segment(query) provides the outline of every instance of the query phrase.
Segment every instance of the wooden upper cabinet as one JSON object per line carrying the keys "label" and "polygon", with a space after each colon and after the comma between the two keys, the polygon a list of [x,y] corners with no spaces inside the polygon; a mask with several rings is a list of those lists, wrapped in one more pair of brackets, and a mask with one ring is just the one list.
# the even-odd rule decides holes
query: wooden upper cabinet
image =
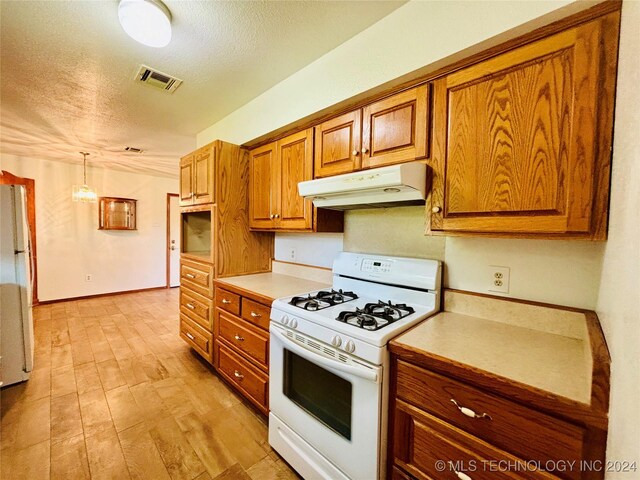
{"label": "wooden upper cabinet", "polygon": [[193,181],[193,153],[181,158],[180,163],[180,206],[192,205],[193,189],[192,183]]}
{"label": "wooden upper cabinet", "polygon": [[429,84],[424,84],[417,87],[399,93],[364,107],[362,113],[362,169],[373,168],[398,163],[406,162],[426,157],[429,151],[428,139],[429,97]]}
{"label": "wooden upper cabinet", "polygon": [[215,201],[214,194],[214,182],[215,174],[214,170],[215,160],[215,148],[214,144],[210,144],[199,149],[181,159],[180,164],[180,206],[186,206],[213,203]]}
{"label": "wooden upper cabinet", "polygon": [[[598,144],[610,145],[616,55],[604,55],[611,42],[617,42],[617,35],[604,34],[617,23],[605,17],[512,50],[453,73],[434,82],[434,151],[430,163],[434,170],[433,178],[431,231],[515,234],[547,234],[551,236],[579,236],[601,239],[606,236],[606,214],[609,178],[610,151]],[[609,127],[609,132],[598,131],[600,121],[601,128]]]}
{"label": "wooden upper cabinet", "polygon": [[205,204],[214,202],[214,184],[213,180],[215,176],[214,168],[216,151],[214,145],[208,145],[198,150],[194,157],[194,178],[193,183],[194,191],[193,204]]}
{"label": "wooden upper cabinet", "polygon": [[264,229],[269,229],[274,228],[275,224],[274,212],[275,204],[275,189],[274,178],[277,173],[275,167],[276,143],[271,143],[250,151],[250,171],[249,222],[251,228]]}
{"label": "wooden upper cabinet", "polygon": [[277,207],[275,213],[276,227],[283,229],[312,229],[312,214],[313,206],[311,200],[305,200],[298,194],[298,183],[304,181],[313,179],[313,129],[308,129],[286,137],[276,142],[277,146],[275,183],[276,201]]}
{"label": "wooden upper cabinet", "polygon": [[361,110],[357,110],[329,120],[315,127],[314,178],[317,178],[353,172],[361,169]]}
{"label": "wooden upper cabinet", "polygon": [[312,202],[301,197],[298,192],[298,183],[313,178],[313,127],[252,150],[250,154],[250,163],[251,167],[249,207],[250,215],[250,225],[251,229],[327,232],[343,232],[343,212],[325,210],[314,208]]}

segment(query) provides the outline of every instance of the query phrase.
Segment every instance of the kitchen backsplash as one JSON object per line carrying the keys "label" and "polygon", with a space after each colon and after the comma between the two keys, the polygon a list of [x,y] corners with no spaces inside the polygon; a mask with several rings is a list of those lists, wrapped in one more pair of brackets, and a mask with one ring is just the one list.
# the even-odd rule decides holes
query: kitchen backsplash
{"label": "kitchen backsplash", "polygon": [[445,237],[425,236],[425,208],[420,206],[412,206],[348,211],[345,216],[344,250],[352,252],[382,254],[434,259],[445,261]]}

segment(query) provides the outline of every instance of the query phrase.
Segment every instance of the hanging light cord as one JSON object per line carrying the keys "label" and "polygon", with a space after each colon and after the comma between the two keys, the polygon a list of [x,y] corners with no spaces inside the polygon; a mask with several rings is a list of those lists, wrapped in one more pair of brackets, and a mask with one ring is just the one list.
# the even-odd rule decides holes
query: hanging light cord
{"label": "hanging light cord", "polygon": [[86,174],[86,159],[87,155],[90,155],[90,153],[82,152],[78,152],[83,155],[83,185],[87,185]]}

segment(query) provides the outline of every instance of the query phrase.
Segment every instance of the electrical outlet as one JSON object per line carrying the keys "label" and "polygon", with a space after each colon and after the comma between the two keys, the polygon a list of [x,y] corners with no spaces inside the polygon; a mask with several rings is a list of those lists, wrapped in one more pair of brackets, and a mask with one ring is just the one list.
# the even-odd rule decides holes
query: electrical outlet
{"label": "electrical outlet", "polygon": [[510,268],[508,267],[491,265],[488,270],[489,274],[488,277],[489,283],[490,281],[488,290],[492,292],[501,293],[509,293],[510,273]]}
{"label": "electrical outlet", "polygon": [[297,250],[295,247],[291,247],[289,250],[289,261],[295,261],[297,257]]}
{"label": "electrical outlet", "polygon": [[85,281],[87,282],[91,282],[92,280],[92,274],[86,274],[85,277]]}

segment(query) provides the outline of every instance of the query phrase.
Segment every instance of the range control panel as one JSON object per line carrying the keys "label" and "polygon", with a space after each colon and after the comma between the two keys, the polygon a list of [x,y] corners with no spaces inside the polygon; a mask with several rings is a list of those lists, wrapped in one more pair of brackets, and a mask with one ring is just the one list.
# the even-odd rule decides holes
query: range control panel
{"label": "range control panel", "polygon": [[361,271],[365,272],[374,273],[387,273],[391,271],[392,262],[388,261],[384,261],[379,259],[372,259],[366,258],[362,260]]}

